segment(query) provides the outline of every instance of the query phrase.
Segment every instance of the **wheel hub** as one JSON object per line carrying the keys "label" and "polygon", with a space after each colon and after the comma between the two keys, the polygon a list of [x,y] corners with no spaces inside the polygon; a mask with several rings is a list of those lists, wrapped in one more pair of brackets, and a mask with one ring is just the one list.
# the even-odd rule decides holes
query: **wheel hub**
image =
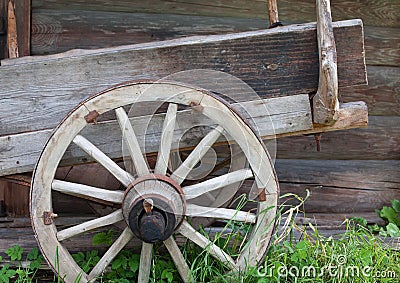
{"label": "wheel hub", "polygon": [[165,176],[155,174],[143,176],[137,179],[133,183],[129,185],[124,197],[122,209],[125,221],[135,235],[137,237],[143,241],[149,243],[154,243],[167,240],[179,226],[183,220],[186,208],[185,198],[181,187],[173,180]]}

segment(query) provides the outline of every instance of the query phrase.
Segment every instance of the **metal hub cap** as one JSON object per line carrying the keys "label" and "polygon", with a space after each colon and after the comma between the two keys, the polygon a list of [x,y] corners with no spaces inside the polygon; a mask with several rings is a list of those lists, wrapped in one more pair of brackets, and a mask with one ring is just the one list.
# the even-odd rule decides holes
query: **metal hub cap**
{"label": "metal hub cap", "polygon": [[170,237],[183,220],[186,208],[185,199],[181,187],[171,179],[165,176],[153,174],[155,175],[146,175],[139,178],[129,185],[124,197],[122,209],[124,218],[127,224],[135,235],[144,242],[153,243],[163,241]]}

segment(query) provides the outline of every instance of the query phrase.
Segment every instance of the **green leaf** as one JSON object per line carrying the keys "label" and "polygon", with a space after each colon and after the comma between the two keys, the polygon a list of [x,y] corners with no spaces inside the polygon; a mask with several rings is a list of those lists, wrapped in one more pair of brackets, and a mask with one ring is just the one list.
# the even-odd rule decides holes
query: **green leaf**
{"label": "green leaf", "polygon": [[400,231],[399,227],[398,227],[393,223],[389,223],[386,227],[387,233],[392,237],[400,237]]}
{"label": "green leaf", "polygon": [[14,245],[13,247],[7,249],[5,252],[11,259],[12,260],[16,260],[20,261],[22,258],[23,248],[19,247],[18,245]]}
{"label": "green leaf", "polygon": [[39,256],[39,252],[37,247],[33,248],[27,255],[27,260],[31,260],[29,261],[36,260]]}
{"label": "green leaf", "polygon": [[72,254],[73,259],[77,262],[78,266],[79,265],[85,262],[85,256],[83,252],[77,252],[79,253]]}
{"label": "green leaf", "polygon": [[127,258],[124,256],[119,256],[113,261],[112,265],[112,269],[116,270],[117,269],[121,267],[121,268],[126,269],[127,265]]}
{"label": "green leaf", "polygon": [[11,269],[6,271],[6,276],[10,278],[16,275],[18,273],[14,270]]}
{"label": "green leaf", "polygon": [[93,240],[93,245],[100,245],[104,244],[108,246],[111,246],[113,242],[114,233],[113,230],[110,230],[106,232],[97,233],[99,234],[94,235]]}
{"label": "green leaf", "polygon": [[128,261],[128,265],[130,269],[132,272],[136,272],[138,270],[140,261],[140,256],[137,254],[135,254],[131,256]]}
{"label": "green leaf", "polygon": [[400,200],[392,200],[391,203],[394,210],[398,213],[400,213]]}
{"label": "green leaf", "polygon": [[161,277],[163,279],[167,279],[168,282],[172,282],[173,280],[173,274],[170,270],[166,269],[164,270],[163,271]]}
{"label": "green leaf", "polygon": [[398,213],[391,207],[384,206],[380,212],[379,216],[386,220],[390,223],[392,223],[398,226],[400,226],[400,218],[398,217]]}
{"label": "green leaf", "polygon": [[358,224],[365,227],[367,226],[367,220],[365,218],[359,217],[352,217],[351,220],[356,224]]}

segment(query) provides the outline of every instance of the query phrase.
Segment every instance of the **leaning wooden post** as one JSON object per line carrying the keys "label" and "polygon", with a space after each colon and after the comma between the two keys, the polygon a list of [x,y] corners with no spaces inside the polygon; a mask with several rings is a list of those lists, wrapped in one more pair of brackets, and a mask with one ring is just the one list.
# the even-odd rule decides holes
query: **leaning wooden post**
{"label": "leaning wooden post", "polygon": [[18,45],[17,38],[17,26],[16,19],[14,2],[10,0],[8,2],[8,18],[7,39],[8,57],[11,58],[15,58],[19,57]]}
{"label": "leaning wooden post", "polygon": [[332,25],[332,20],[329,0],[316,0],[317,14],[317,32],[319,52],[319,60],[320,68],[318,89],[316,94],[313,99],[313,108],[314,122],[318,124],[331,125],[337,120],[337,111],[339,110],[338,93],[337,59],[335,42]]}
{"label": "leaning wooden post", "polygon": [[277,0],[268,0],[268,12],[270,28],[276,27],[281,25],[281,23],[279,21],[278,13]]}

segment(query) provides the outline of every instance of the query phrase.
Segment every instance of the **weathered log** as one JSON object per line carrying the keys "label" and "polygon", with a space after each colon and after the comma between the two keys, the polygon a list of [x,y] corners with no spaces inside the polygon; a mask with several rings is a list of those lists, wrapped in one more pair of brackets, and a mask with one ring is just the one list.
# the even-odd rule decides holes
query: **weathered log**
{"label": "weathered log", "polygon": [[317,37],[319,53],[319,82],[317,92],[313,98],[313,121],[318,124],[329,125],[334,123],[337,119],[337,112],[339,108],[338,93],[338,81],[337,60],[337,56],[335,40],[333,33],[331,12],[329,0],[317,0]]}
{"label": "weathered log", "polygon": [[[100,0],[92,0],[83,2],[79,0],[68,1],[64,0],[55,1],[49,0],[35,0],[33,3],[33,9],[84,10],[111,11],[122,12],[166,13],[209,16],[267,19],[267,0],[259,1],[250,1],[246,0],[238,1],[225,0],[217,1],[208,1],[206,5],[203,1],[165,1],[159,0],[150,2],[121,0],[122,1]],[[400,3],[397,1],[384,1],[370,0],[360,1],[336,0],[332,8],[335,20],[341,20],[353,18],[362,18],[367,25],[376,26],[385,26],[400,27],[400,22],[397,11],[400,11]],[[279,0],[279,12],[281,21],[296,21],[302,23],[315,19],[315,2],[307,0],[301,0],[297,1],[289,0]]]}
{"label": "weathered log", "polygon": [[373,160],[309,160],[287,159],[278,159],[275,165],[281,189],[281,193],[292,192],[304,196],[306,188],[311,191],[311,197],[306,203],[306,212],[350,212],[373,211],[380,208],[384,205],[388,205],[392,199],[399,199],[400,195],[400,175],[398,169],[400,165],[400,160],[394,160],[379,161]]}
{"label": "weathered log", "polygon": [[161,15],[157,14],[129,13],[118,12],[66,10],[33,10],[32,15],[32,55],[40,55],[58,53],[74,49],[91,49],[141,43],[159,40],[164,40],[194,35],[207,35],[263,29],[267,27],[265,21],[261,20],[234,18],[220,18],[167,14]]}
{"label": "weathered log", "polygon": [[277,158],[306,159],[340,159],[347,160],[351,159],[358,160],[366,160],[370,159],[375,160],[400,160],[400,117],[396,116],[369,116],[368,128],[347,130],[345,131],[331,132],[323,134],[321,140],[321,151],[317,153],[316,144],[313,136],[300,136],[277,139]]}
{"label": "weathered log", "polygon": [[387,66],[398,67],[400,64],[400,29],[398,28],[381,27],[365,26],[365,35],[366,57],[366,63],[369,65],[374,65]]}
{"label": "weathered log", "polygon": [[[268,99],[269,116],[265,112],[264,106],[256,101],[244,103],[252,106],[246,108],[253,124],[261,136],[268,139],[276,137],[307,134],[366,126],[367,122],[367,109],[364,103],[349,103],[343,105],[339,112],[339,119],[334,125],[322,127],[312,127],[307,94],[289,97]],[[24,172],[32,171],[46,141],[51,134],[51,130],[43,130],[30,132],[0,137],[0,144],[2,148],[0,155],[0,176]],[[93,142],[104,152],[112,158],[121,157],[122,141],[119,127],[114,120],[86,127],[83,135]],[[141,143],[142,150],[148,153],[158,151],[161,126],[164,119],[164,113],[152,116],[135,117],[131,119],[135,132],[138,136]],[[185,131],[200,123],[204,125],[210,124],[209,120],[190,111],[178,112],[178,125],[175,130],[173,150],[177,146],[176,142],[180,140],[179,147],[184,148],[192,148],[204,133],[201,128],[193,129],[190,138],[181,139]],[[85,163],[92,160],[75,147],[71,146],[67,151],[62,162],[63,165]],[[148,123],[151,118],[151,124],[150,128]],[[108,133],[104,135],[98,133]]]}
{"label": "weathered log", "polygon": [[[243,103],[242,107],[250,112],[246,114],[251,117],[252,121],[257,127],[261,135],[270,136],[291,132],[303,131],[312,129],[311,113],[308,95],[298,95],[294,96],[269,99],[267,103],[263,104],[258,101],[252,101]],[[43,130],[0,137],[0,176],[24,172],[32,171],[41,151],[53,130]],[[121,131],[116,120],[87,126],[82,135],[86,137],[112,158],[121,157],[122,143]],[[144,151],[151,152],[158,152],[161,131],[165,113],[131,118],[132,125]],[[183,134],[194,126],[212,124],[213,122],[201,114],[190,110],[178,111],[177,119],[178,123],[175,129],[174,142],[174,147],[176,147]],[[89,161],[86,155],[75,147],[70,147],[64,158],[64,164],[75,164]],[[180,147],[191,147],[195,145],[199,137],[204,134],[202,129],[198,128],[191,132],[191,138],[186,138],[180,142]]]}
{"label": "weathered log", "polygon": [[340,96],[344,102],[358,100],[365,101],[368,106],[368,110],[370,115],[400,116],[400,67],[367,66],[369,86],[357,86],[341,89]]}
{"label": "weathered log", "polygon": [[[165,14],[161,15],[157,14],[129,13],[100,11],[66,10],[40,10],[32,10],[32,55],[39,55],[59,53],[78,48],[83,49],[92,49],[147,42],[158,40],[164,40],[194,35],[207,35],[254,30],[266,28],[266,20],[252,19],[196,16]],[[372,65],[400,66],[399,44],[400,40],[400,32],[398,28],[365,26],[365,33],[366,63]],[[315,21],[315,13],[312,17],[305,21]],[[290,22],[286,18],[286,25]]]}

